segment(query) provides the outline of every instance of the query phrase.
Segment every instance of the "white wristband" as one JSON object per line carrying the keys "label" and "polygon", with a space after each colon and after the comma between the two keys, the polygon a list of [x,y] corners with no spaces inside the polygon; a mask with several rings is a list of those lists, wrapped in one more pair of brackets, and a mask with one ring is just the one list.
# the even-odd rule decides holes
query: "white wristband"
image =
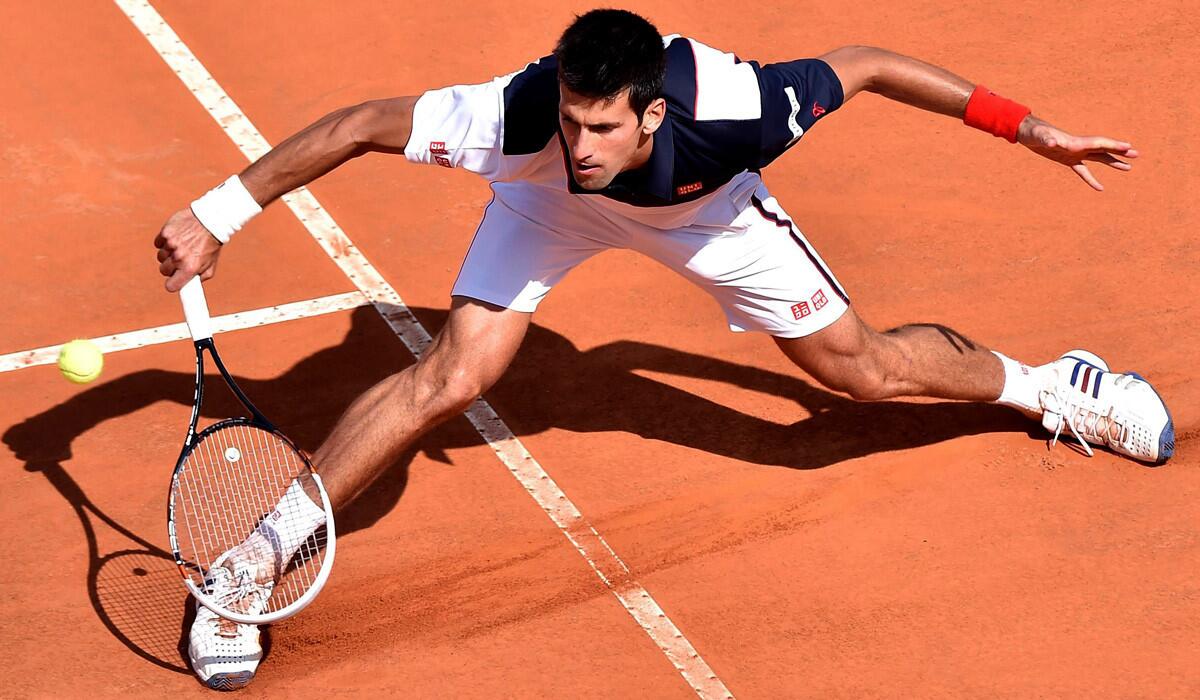
{"label": "white wristband", "polygon": [[202,225],[217,239],[224,244],[253,217],[263,210],[245,187],[237,175],[232,175],[224,182],[191,203],[191,210]]}

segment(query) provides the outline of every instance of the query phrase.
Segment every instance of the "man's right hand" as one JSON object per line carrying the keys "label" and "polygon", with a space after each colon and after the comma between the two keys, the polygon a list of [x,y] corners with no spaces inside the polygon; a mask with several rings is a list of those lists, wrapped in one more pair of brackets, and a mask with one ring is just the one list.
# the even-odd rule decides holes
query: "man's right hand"
{"label": "man's right hand", "polygon": [[202,280],[209,280],[214,274],[222,245],[197,219],[190,208],[184,208],[171,216],[154,239],[160,274],[168,278],[164,284],[168,292],[177,293],[192,277],[199,275]]}

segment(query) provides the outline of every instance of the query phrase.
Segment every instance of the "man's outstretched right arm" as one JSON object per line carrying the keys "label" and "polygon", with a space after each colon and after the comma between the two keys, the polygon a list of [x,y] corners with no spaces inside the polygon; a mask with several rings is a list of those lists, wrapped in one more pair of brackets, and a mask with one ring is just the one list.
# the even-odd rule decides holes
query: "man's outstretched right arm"
{"label": "man's outstretched right arm", "polygon": [[284,141],[237,176],[169,218],[155,238],[160,273],[167,277],[166,290],[176,292],[193,276],[212,277],[221,247],[231,233],[261,208],[288,192],[311,182],[350,159],[369,152],[403,153],[411,133],[415,97],[399,97],[367,102],[333,112]]}

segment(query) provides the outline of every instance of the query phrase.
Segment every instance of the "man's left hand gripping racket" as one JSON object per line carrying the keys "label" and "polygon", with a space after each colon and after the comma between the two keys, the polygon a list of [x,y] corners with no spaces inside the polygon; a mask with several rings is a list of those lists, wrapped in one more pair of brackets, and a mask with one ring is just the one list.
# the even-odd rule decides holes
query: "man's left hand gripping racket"
{"label": "man's left hand gripping racket", "polygon": [[[196,352],[196,388],[188,433],[172,477],[168,509],[168,524],[171,546],[185,584],[199,602],[224,618],[243,624],[263,624],[287,618],[307,606],[323,587],[335,557],[335,531],[331,505],[320,479],[305,455],[257,410],[228,373],[212,340],[210,316],[198,276],[185,285],[179,294]],[[224,380],[251,416],[225,419],[196,433],[203,398],[204,354],[207,350]]]}

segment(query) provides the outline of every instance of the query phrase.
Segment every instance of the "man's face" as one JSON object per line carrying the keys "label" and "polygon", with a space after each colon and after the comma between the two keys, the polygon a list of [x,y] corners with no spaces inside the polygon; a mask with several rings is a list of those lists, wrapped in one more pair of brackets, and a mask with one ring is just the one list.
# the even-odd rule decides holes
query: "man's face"
{"label": "man's face", "polygon": [[630,105],[628,91],[624,91],[611,100],[589,98],[574,93],[560,83],[559,118],[575,180],[583,189],[596,190],[605,189],[621,171],[636,168],[645,163],[649,153],[651,135],[660,125],[665,108],[661,99],[652,103],[641,123]]}

